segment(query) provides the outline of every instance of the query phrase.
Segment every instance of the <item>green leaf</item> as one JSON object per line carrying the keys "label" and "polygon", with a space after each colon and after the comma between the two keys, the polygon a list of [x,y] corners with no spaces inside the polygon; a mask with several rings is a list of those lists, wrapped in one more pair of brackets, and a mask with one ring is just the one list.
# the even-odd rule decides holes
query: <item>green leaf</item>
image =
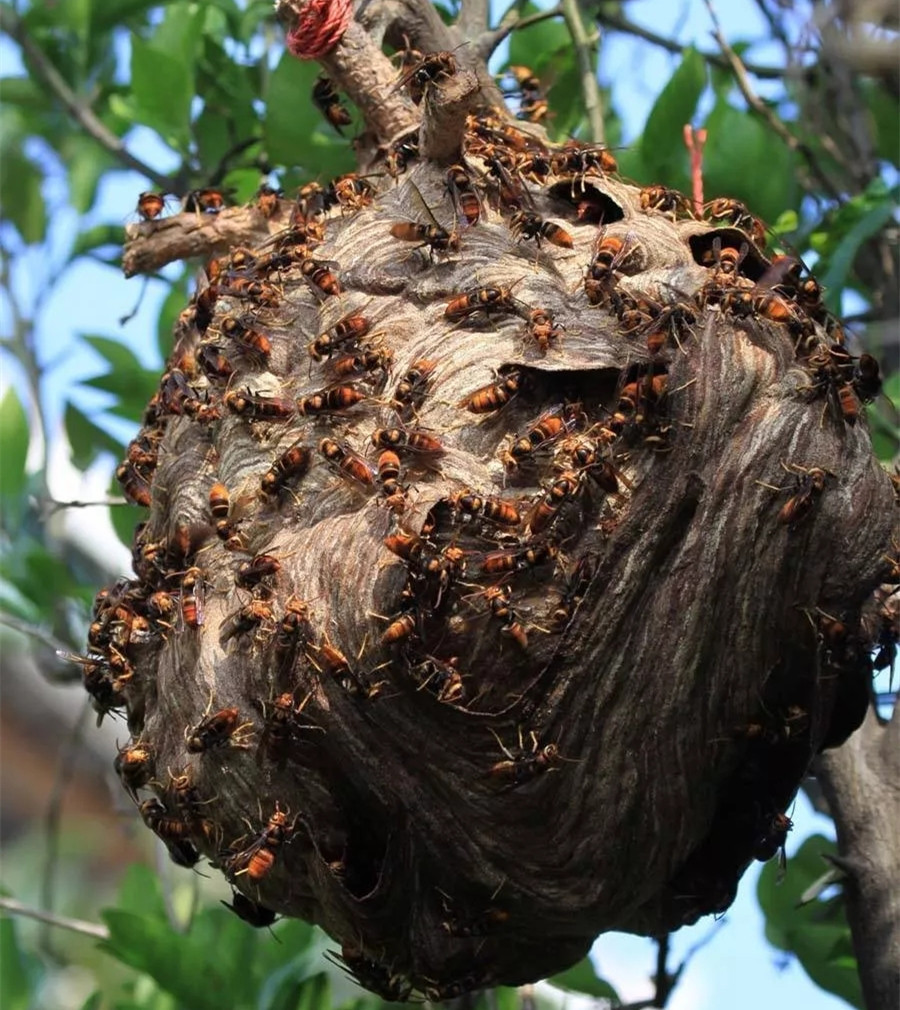
{"label": "green leaf", "polygon": [[75,466],[82,470],[86,469],[97,457],[102,452],[109,452],[115,457],[121,457],[124,447],[118,440],[88,419],[80,409],[70,402],[65,409],[64,420],[67,436],[70,443],[72,460]]}
{"label": "green leaf", "polygon": [[42,193],[43,173],[19,150],[15,150],[3,143],[3,169],[0,175],[0,215],[14,225],[25,243],[30,244],[43,241],[46,231],[47,218],[45,204]]}
{"label": "green leaf", "polygon": [[[766,919],[766,935],[770,942],[782,949],[794,953],[807,973],[817,985],[839,996],[854,1006],[862,1007],[861,993],[857,967],[847,953],[851,949],[844,943],[849,937],[849,927],[844,916],[843,903],[818,899],[800,905],[801,898],[810,891],[826,866],[823,855],[837,852],[835,843],[819,834],[806,839],[789,862],[784,880],[779,883],[779,870],[775,861],[770,861],[762,870],[757,887],[758,898]],[[841,953],[837,959],[831,955],[834,951]]]}
{"label": "green leaf", "polygon": [[110,940],[99,943],[100,948],[123,963],[149,975],[166,991],[194,1010],[221,1010],[222,1006],[232,1006],[231,992],[222,974],[227,968],[216,960],[211,949],[209,959],[203,962],[187,937],[175,932],[166,921],[139,915],[120,909],[107,909],[101,915],[110,932]]}
{"label": "green leaf", "polygon": [[648,172],[648,181],[664,183],[686,189],[688,154],[683,142],[683,126],[691,122],[707,82],[706,61],[694,47],[687,47],[680,64],[658,97],[648,117],[639,145],[642,161]]}
{"label": "green leaf", "polygon": [[589,957],[585,957],[570,968],[551,977],[546,981],[559,988],[595,997],[600,997],[609,999],[619,1002],[619,997],[615,989],[607,982],[597,976],[592,963]]}
{"label": "green leaf", "polygon": [[159,877],[144,864],[132,864],[127,869],[120,884],[117,899],[117,906],[148,917],[155,917],[163,921],[166,919],[166,909],[160,886]]}
{"label": "green leaf", "polygon": [[859,219],[843,238],[831,256],[828,269],[821,279],[821,284],[827,291],[826,302],[833,312],[839,310],[841,293],[846,284],[854,260],[862,244],[868,239],[879,232],[892,218],[895,212],[894,201],[888,198],[883,203],[877,204]]}
{"label": "green leaf", "polygon": [[[556,66],[556,57],[561,53],[565,53],[570,63],[574,66],[574,53],[571,36],[562,19],[549,19],[513,32],[509,44],[509,58],[505,66],[514,65],[527,65],[541,77],[541,71],[552,63]],[[522,17],[539,12],[539,8],[534,3],[527,3],[521,9]]]}
{"label": "green leaf", "polygon": [[4,446],[0,454],[0,493],[7,497],[18,497],[25,490],[27,479],[25,467],[30,439],[28,416],[14,388],[10,385],[0,403],[0,437]]}
{"label": "green leaf", "polygon": [[743,201],[753,214],[765,221],[776,220],[784,210],[798,204],[798,189],[794,173],[795,155],[752,113],[737,109],[725,102],[717,102],[706,123],[708,137],[704,152],[704,179],[706,200],[725,195]]}
{"label": "green leaf", "polygon": [[866,78],[859,78],[854,81],[854,86],[859,88],[867,106],[873,128],[878,156],[896,166],[900,164],[900,121],[898,121],[896,98],[890,95],[882,82]]}
{"label": "green leaf", "polygon": [[308,146],[312,135],[320,123],[322,117],[310,100],[313,84],[319,72],[318,65],[310,61],[301,61],[285,51],[271,76],[266,99],[267,104],[264,126],[264,145],[273,164],[291,166],[299,164],[308,165]]}
{"label": "green leaf", "polygon": [[82,334],[82,339],[90,346],[107,362],[117,371],[141,371],[142,367],[138,358],[127,345],[120,341],[96,335]]}
{"label": "green leaf", "polygon": [[27,959],[18,942],[16,925],[11,918],[3,917],[0,921],[0,978],[2,982],[3,1006],[5,1010],[28,1010],[32,1005],[32,989]]}

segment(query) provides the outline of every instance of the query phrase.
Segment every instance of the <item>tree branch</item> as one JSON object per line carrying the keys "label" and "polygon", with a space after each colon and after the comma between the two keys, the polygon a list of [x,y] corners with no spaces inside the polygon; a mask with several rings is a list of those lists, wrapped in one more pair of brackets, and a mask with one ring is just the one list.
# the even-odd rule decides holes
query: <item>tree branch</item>
{"label": "tree branch", "polygon": [[161,173],[132,154],[125,146],[124,142],[103,124],[90,107],[78,97],[27,31],[21,19],[6,5],[0,8],[0,30],[6,32],[19,43],[36,77],[47,86],[83,130],[125,166],[139,172],[161,189],[168,192],[174,190],[177,184],[175,178]]}
{"label": "tree branch", "polygon": [[83,920],[60,916],[27,906],[12,898],[0,897],[0,908],[13,915],[29,918],[101,940],[109,940],[109,931],[105,926]]}
{"label": "tree branch", "polygon": [[[608,11],[602,8],[596,19],[609,29],[619,31],[642,39],[675,54],[683,53],[685,46],[675,40],[662,36],[627,19],[612,8]],[[745,64],[746,70],[756,76],[765,79],[780,79],[785,76],[784,71],[779,68],[762,66],[757,64]],[[730,69],[729,60],[715,53],[700,53],[708,63],[724,69]]]}
{"label": "tree branch", "polygon": [[514,4],[504,14],[496,28],[482,33],[475,42],[475,48],[479,58],[486,61],[500,44],[515,30],[519,30],[551,18],[563,16],[563,9],[561,4],[547,10],[538,12],[523,18],[518,13],[518,4]]}
{"label": "tree branch", "polygon": [[578,0],[562,0],[561,7],[566,24],[572,37],[580,76],[585,109],[588,120],[591,142],[603,143],[605,135],[602,105],[593,57],[596,50],[597,37],[589,38],[578,4]]}
{"label": "tree branch", "polygon": [[465,38],[471,38],[484,31],[489,22],[489,0],[462,0],[459,16],[456,23],[456,27]]}
{"label": "tree branch", "polygon": [[861,728],[838,749],[826,751],[817,760],[815,768],[835,821],[841,866],[849,873],[844,885],[848,918],[856,954],[865,1004],[869,1010],[894,1009],[900,985],[900,847],[896,846],[900,831],[900,715],[895,708],[891,721],[883,726],[871,707]]}
{"label": "tree branch", "polygon": [[761,100],[754,90],[745,65],[726,40],[711,0],[703,0],[714,25],[714,35],[733,73],[738,87],[751,109],[757,113],[790,150],[801,155],[813,176],[817,178],[824,190],[834,199],[840,199],[840,189],[823,169],[811,148],[792,133],[770,108]]}

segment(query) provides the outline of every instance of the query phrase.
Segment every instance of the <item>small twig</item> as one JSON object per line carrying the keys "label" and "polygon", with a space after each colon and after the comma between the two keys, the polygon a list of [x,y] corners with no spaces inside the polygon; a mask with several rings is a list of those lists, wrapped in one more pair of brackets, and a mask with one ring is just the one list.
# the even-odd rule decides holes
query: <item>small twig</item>
{"label": "small twig", "polygon": [[60,916],[29,907],[12,898],[0,897],[0,910],[4,910],[10,914],[32,919],[101,940],[109,940],[110,936],[108,929],[103,925],[83,920]]}
{"label": "small twig", "polygon": [[423,157],[441,163],[449,164],[460,159],[467,117],[476,104],[480,89],[477,77],[472,72],[462,71],[441,85],[431,88],[425,98],[423,123],[420,132],[420,150]]}
{"label": "small twig", "polygon": [[107,128],[88,105],[81,101],[43,51],[29,35],[22,20],[6,5],[0,8],[0,30],[6,32],[20,44],[32,73],[49,88],[83,130],[127,167],[139,172],[164,191],[172,191],[176,186],[176,180],[172,177],[159,172],[131,153],[120,138]]}
{"label": "small twig", "polygon": [[68,650],[69,646],[61,640],[37,626],[21,620],[5,613],[0,613],[0,625],[4,625],[39,642],[55,652],[64,652]]}
{"label": "small twig", "polygon": [[552,18],[564,16],[561,4],[547,10],[523,17],[519,15],[520,3],[515,3],[505,12],[496,28],[482,33],[475,42],[475,47],[478,57],[486,61],[494,51],[511,33]]}
{"label": "small twig", "polygon": [[695,213],[702,217],[704,201],[704,191],[702,167],[702,153],[707,137],[707,129],[696,129],[690,124],[685,124],[683,128],[684,143],[690,154],[691,162],[692,195]]}
{"label": "small twig", "polygon": [[789,149],[801,155],[811,172],[833,199],[840,200],[840,192],[820,165],[814,153],[805,143],[795,136],[754,91],[748,76],[747,68],[726,40],[711,0],[703,0],[714,25],[714,35],[733,73],[738,87],[751,109],[761,116],[773,132],[780,137]]}
{"label": "small twig", "polygon": [[590,140],[595,143],[602,143],[605,138],[602,103],[594,64],[597,42],[597,35],[589,38],[577,0],[562,0],[562,12],[573,41],[577,63],[580,75],[585,111],[588,119]]}
{"label": "small twig", "polygon": [[667,965],[671,934],[668,933],[657,939],[657,950],[656,969],[653,979],[655,989],[654,1006],[664,1009],[677,980],[677,972],[675,976],[668,974]]}
{"label": "small twig", "polygon": [[[667,38],[639,25],[616,13],[614,8],[608,12],[602,8],[598,18],[607,28],[635,36],[662,48],[673,54],[681,54],[686,46],[673,39]],[[767,79],[781,79],[786,75],[782,69],[754,64],[745,64],[747,71],[760,78]],[[714,53],[701,53],[702,57],[709,63],[723,69],[731,69],[727,59]]]}
{"label": "small twig", "polygon": [[40,504],[42,512],[46,507],[45,518],[61,510],[69,508],[112,507],[126,506],[131,507],[131,503],[123,498],[111,498],[102,500],[90,501],[73,500],[67,501],[61,501],[50,498],[41,499]]}
{"label": "small twig", "polygon": [[[63,798],[76,769],[76,755],[87,716],[91,711],[91,698],[85,698],[80,713],[59,753],[55,775],[44,819],[44,829],[46,840],[46,852],[41,881],[41,904],[48,909],[52,909],[55,899],[55,886],[59,855],[60,827]],[[40,944],[48,953],[52,953],[49,929],[44,928],[40,936]]]}

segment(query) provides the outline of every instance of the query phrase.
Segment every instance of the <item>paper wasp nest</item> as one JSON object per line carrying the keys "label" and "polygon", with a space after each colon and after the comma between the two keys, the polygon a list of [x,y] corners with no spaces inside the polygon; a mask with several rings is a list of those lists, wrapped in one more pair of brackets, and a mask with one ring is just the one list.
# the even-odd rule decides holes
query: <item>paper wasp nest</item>
{"label": "paper wasp nest", "polygon": [[843,740],[863,718],[871,663],[860,611],[886,573],[893,510],[891,481],[874,460],[860,403],[878,393],[877,363],[851,354],[797,261],[765,257],[757,222],[735,201],[715,201],[698,220],[687,198],[658,186],[641,190],[618,180],[610,153],[573,144],[550,149],[496,118],[471,118],[457,166],[418,159],[414,132],[385,149],[371,176],[304,188],[294,205],[266,196],[272,240],[220,257],[178,325],[176,349],[119,475],[128,496],[150,509],[134,543],[134,574],[98,598],[85,679],[101,710],[125,710],[132,737],[117,764],[145,819],[182,863],[208,858],[242,895],[236,909],[251,920],[300,915],[326,928],[359,981],[388,997],[446,997],[489,984],[529,982],[570,965],[608,928],[658,934],[728,907],[747,863],[775,855],[790,824],[785,812],[814,754]]}

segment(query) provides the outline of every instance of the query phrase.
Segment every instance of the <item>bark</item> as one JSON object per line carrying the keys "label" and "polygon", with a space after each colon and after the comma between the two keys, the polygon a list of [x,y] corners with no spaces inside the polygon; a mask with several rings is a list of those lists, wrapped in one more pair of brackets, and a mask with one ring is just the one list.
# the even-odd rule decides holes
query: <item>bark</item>
{"label": "bark", "polygon": [[[640,190],[600,171],[556,171],[513,201],[489,175],[483,130],[505,156],[554,153],[482,116],[464,135],[467,171],[479,204],[478,220],[461,229],[443,165],[422,160],[396,181],[381,175],[375,197],[319,214],[325,235],[285,261],[228,262],[179,321],[175,352],[131,461],[152,444],[154,458],[124,476],[148,485],[151,512],[135,543],[135,577],[98,604],[103,662],[132,667],[115,683],[135,741],[149,748],[156,775],[148,783],[168,811],[156,830],[191,842],[256,903],[317,922],[341,943],[342,957],[361,982],[389,997],[447,998],[488,984],[533,982],[576,961],[604,929],[626,929],[658,936],[729,905],[743,869],[773,845],[773,820],[787,808],[814,755],[856,728],[870,664],[859,613],[884,574],[894,521],[891,481],[874,460],[865,423],[846,424],[832,390],[811,388],[807,348],[784,323],[708,303],[712,271],[701,263],[716,239],[742,248],[745,234],[642,209]],[[308,347],[352,312],[371,322],[362,346],[391,362],[351,382],[363,401],[317,414],[310,398],[339,384],[333,360]],[[419,453],[401,446],[400,488],[386,495],[373,475],[376,430],[440,440]],[[502,462],[514,442],[565,406],[565,429],[512,472]],[[618,239],[631,250],[599,297],[584,283],[601,239]],[[466,410],[467,396],[518,371],[520,391],[490,413]],[[308,466],[275,495],[265,493],[266,473],[297,444],[308,450]],[[571,248],[510,228],[520,204],[566,230]],[[233,707],[243,728],[199,749],[191,744],[205,715]],[[432,249],[396,236],[411,221],[458,235],[459,248]],[[647,343],[655,327],[624,325],[624,298],[654,306],[665,339]],[[459,497],[470,491],[519,515],[506,525],[464,511]],[[427,375],[425,395],[416,409],[397,409],[398,383],[414,366]],[[826,472],[797,521],[780,521],[811,466]],[[422,138],[454,86],[429,86]],[[302,219],[259,251],[261,257],[301,243]],[[747,285],[764,273],[768,261],[754,248],[741,265]],[[149,633],[122,636],[123,610],[146,617]],[[262,555],[277,559],[268,574],[248,582],[245,571]],[[401,558],[386,545],[419,536],[421,553]],[[532,320],[541,308],[556,326],[537,340]],[[599,456],[593,467],[575,454],[591,440]],[[209,499],[214,483],[228,490],[224,512]],[[583,219],[585,200],[605,221],[601,229]],[[690,317],[672,336],[674,303]],[[210,350],[234,370],[209,366]],[[384,632],[406,618],[394,641]]]}
{"label": "bark", "polygon": [[836,825],[841,867],[848,874],[843,888],[867,1010],[887,1010],[896,1006],[900,990],[900,846],[896,843],[900,835],[900,719],[896,711],[885,725],[870,708],[863,725],[841,748],[823,753],[816,761],[815,771],[822,784]]}

